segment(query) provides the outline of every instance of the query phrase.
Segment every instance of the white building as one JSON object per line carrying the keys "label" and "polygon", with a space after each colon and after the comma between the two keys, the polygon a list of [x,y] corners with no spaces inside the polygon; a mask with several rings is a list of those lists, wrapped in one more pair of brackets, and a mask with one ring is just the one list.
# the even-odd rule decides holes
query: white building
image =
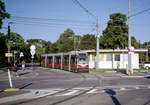
{"label": "white building", "polygon": [[[116,50],[108,49],[103,49],[105,50],[100,50],[99,61],[99,68],[110,69],[116,69],[117,67],[121,69],[125,69],[127,67],[128,63],[128,50],[126,49],[114,49]],[[135,49],[134,53],[132,55],[132,65],[133,69],[139,69],[139,54],[145,54],[149,51],[146,49]],[[82,51],[88,52],[89,68],[95,68],[95,57],[96,53],[95,50],[84,50]]]}

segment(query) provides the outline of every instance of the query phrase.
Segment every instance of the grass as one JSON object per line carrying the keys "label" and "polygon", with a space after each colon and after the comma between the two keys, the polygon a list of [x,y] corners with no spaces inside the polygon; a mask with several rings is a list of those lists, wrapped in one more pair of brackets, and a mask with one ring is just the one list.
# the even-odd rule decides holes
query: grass
{"label": "grass", "polygon": [[107,71],[117,71],[117,69],[97,69],[99,70],[94,69],[90,69],[90,71],[94,72],[98,72],[103,73]]}
{"label": "grass", "polygon": [[[117,69],[97,69],[99,70],[94,69],[90,69],[90,71],[95,72],[103,73],[107,71],[118,71]],[[143,71],[147,69],[145,69],[134,69],[134,71]],[[120,72],[126,72],[126,69],[119,69],[119,73]]]}

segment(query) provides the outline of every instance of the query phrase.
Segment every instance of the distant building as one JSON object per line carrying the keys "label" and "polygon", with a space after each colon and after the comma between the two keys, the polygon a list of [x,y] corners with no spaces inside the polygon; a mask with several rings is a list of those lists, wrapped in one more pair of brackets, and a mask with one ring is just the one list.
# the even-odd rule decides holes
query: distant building
{"label": "distant building", "polygon": [[[118,67],[121,69],[125,69],[127,67],[128,63],[128,50],[126,49],[105,49],[101,50],[100,48],[99,63],[99,68],[112,69],[116,69]],[[149,51],[146,49],[135,49],[134,53],[132,55],[132,67],[135,69],[139,69],[139,54],[145,54]],[[96,51],[94,50],[82,50],[83,52],[87,52],[88,54],[89,69],[90,68],[95,68],[95,59]]]}

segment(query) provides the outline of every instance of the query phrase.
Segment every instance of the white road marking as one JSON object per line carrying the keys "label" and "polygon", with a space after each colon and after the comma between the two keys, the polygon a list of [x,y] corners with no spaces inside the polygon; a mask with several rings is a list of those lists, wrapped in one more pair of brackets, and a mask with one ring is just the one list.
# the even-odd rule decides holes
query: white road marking
{"label": "white road marking", "polygon": [[94,93],[96,93],[94,92],[98,90],[97,89],[93,89],[88,92],[87,93],[87,94]]}
{"label": "white road marking", "polygon": [[139,87],[135,87],[135,89],[141,89]]}
{"label": "white road marking", "polygon": [[127,90],[124,88],[120,88],[121,91]]}
{"label": "white road marking", "polygon": [[75,93],[79,92],[81,90],[68,90],[71,91],[64,94],[61,94],[55,96],[64,96],[75,95]]}
{"label": "white road marking", "polygon": [[88,90],[93,87],[79,87],[77,88],[72,88],[75,90]]}

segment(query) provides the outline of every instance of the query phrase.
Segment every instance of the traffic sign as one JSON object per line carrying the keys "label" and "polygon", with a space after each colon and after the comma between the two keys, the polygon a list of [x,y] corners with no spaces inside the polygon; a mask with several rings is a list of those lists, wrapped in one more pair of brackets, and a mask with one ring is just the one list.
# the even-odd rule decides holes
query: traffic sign
{"label": "traffic sign", "polygon": [[35,55],[35,50],[30,50],[31,55]]}
{"label": "traffic sign", "polygon": [[36,49],[35,45],[31,45],[30,48],[30,52],[33,57],[35,54],[35,49]]}
{"label": "traffic sign", "polygon": [[23,57],[24,55],[22,51],[20,54],[20,57]]}
{"label": "traffic sign", "polygon": [[6,58],[7,57],[11,57],[12,55],[12,53],[5,53]]}
{"label": "traffic sign", "polygon": [[35,45],[31,45],[30,48],[30,50],[35,50],[36,49]]}
{"label": "traffic sign", "polygon": [[132,46],[130,47],[129,47],[128,51],[133,52],[134,52],[135,48]]}

